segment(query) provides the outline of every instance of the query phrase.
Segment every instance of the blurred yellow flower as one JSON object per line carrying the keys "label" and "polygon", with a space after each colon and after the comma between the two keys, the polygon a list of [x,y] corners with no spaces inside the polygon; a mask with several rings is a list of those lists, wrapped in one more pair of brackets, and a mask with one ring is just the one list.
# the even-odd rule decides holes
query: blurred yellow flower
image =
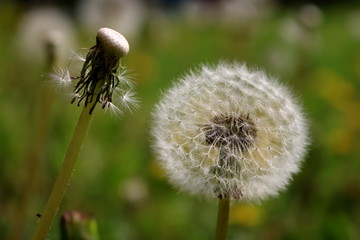
{"label": "blurred yellow flower", "polygon": [[156,159],[152,159],[149,164],[149,168],[152,175],[157,178],[161,179],[165,177],[165,172],[157,163],[158,160]]}
{"label": "blurred yellow flower", "polygon": [[346,105],[346,107],[344,112],[344,116],[346,124],[351,131],[359,131],[360,129],[360,101],[358,100],[350,102]]}
{"label": "blurred yellow flower", "polygon": [[343,78],[344,77],[339,74],[328,69],[320,69],[314,72],[314,77],[317,83],[318,90],[322,97],[329,101],[336,109],[340,110],[344,110],[348,104],[354,100],[356,95],[355,88],[352,83]]}
{"label": "blurred yellow flower", "polygon": [[352,152],[356,147],[358,143],[358,138],[357,136],[360,129],[360,100],[355,86],[349,81],[339,74],[328,69],[319,69],[314,72],[313,77],[317,84],[317,90],[323,98],[327,100],[339,113],[341,118],[340,126],[333,130],[330,130],[327,139],[327,144],[332,151],[336,153],[346,154]]}
{"label": "blurred yellow flower", "polygon": [[342,129],[337,129],[333,131],[329,134],[328,141],[328,142],[330,149],[336,153],[340,153],[345,154],[353,151],[357,146],[358,138],[356,132],[355,134],[352,130],[345,128],[340,128]]}
{"label": "blurred yellow flower", "polygon": [[262,217],[262,212],[261,208],[258,207],[253,205],[245,204],[238,204],[231,206],[231,209],[229,218],[229,222],[230,224],[247,226],[247,227],[256,226],[261,221]]}
{"label": "blurred yellow flower", "polygon": [[360,77],[360,52],[358,53],[357,54],[353,63],[354,63],[353,66],[353,70],[357,77]]}

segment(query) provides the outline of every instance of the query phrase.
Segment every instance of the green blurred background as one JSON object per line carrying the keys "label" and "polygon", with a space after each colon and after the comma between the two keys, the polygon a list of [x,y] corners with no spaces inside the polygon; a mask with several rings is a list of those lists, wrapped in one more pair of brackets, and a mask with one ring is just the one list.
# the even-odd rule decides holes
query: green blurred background
{"label": "green blurred background", "polygon": [[79,48],[90,48],[94,43],[97,29],[104,26],[113,28],[121,32],[128,38],[131,50],[122,62],[135,82],[142,108],[117,118],[97,108],[94,120],[57,218],[48,239],[59,239],[59,215],[64,211],[77,210],[94,215],[98,222],[101,239],[213,239],[215,229],[217,203],[192,197],[171,187],[157,164],[151,149],[151,112],[162,93],[179,76],[202,63],[215,63],[221,60],[246,62],[251,66],[258,66],[288,85],[303,104],[310,124],[312,142],[301,172],[295,176],[290,186],[277,197],[258,203],[249,204],[241,203],[232,205],[228,239],[360,239],[360,4],[355,1],[347,3],[326,2],[303,3],[298,1],[291,4],[267,0],[217,1],[124,1],[118,0],[83,1],[49,2],[43,1],[1,1],[0,7],[0,239],[30,239],[37,221],[36,215],[42,211],[70,140],[81,109],[71,103],[61,91],[44,98],[48,84],[46,54],[44,42],[47,30],[57,30],[63,33],[59,39],[59,64]]}

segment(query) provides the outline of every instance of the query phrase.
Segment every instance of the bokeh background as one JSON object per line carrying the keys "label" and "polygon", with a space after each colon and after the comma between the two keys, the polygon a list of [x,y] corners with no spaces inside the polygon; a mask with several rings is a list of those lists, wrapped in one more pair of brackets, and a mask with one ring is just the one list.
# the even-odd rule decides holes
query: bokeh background
{"label": "bokeh background", "polygon": [[[276,198],[253,204],[238,203],[231,207],[229,239],[360,239],[360,3],[356,1],[279,1],[272,0],[162,1],[91,0],[65,1],[11,1],[1,0],[0,6],[0,239],[15,240],[30,239],[37,221],[36,215],[42,211],[70,140],[81,109],[71,104],[65,94],[49,87],[47,75],[49,70],[46,41],[55,41],[59,65],[68,64],[69,58],[78,49],[91,47],[94,43],[97,29],[106,26],[122,32],[130,42],[131,51],[122,61],[135,82],[142,108],[119,118],[98,109],[59,212],[77,210],[94,215],[97,220],[101,239],[113,240],[122,239],[134,240],[151,239],[213,239],[216,221],[217,203],[192,197],[171,187],[167,182],[151,150],[151,111],[164,90],[179,76],[202,63],[215,63],[221,60],[246,62],[251,66],[261,67],[288,85],[303,104],[310,124],[312,142],[301,172],[295,176],[291,185]],[[58,215],[48,239],[60,239]]]}

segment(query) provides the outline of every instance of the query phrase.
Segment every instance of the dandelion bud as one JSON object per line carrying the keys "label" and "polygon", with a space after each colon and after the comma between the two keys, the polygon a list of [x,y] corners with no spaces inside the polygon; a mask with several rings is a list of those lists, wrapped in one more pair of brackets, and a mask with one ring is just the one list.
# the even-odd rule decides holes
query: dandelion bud
{"label": "dandelion bud", "polygon": [[66,240],[85,240],[89,239],[95,240],[99,239],[99,237],[96,219],[93,217],[78,211],[69,211],[62,214],[61,218],[60,227],[61,239]]}
{"label": "dandelion bud", "polygon": [[238,64],[226,64],[222,63],[215,67],[203,66],[199,72],[187,74],[165,94],[154,112],[154,122],[152,133],[155,139],[154,148],[163,167],[172,183],[180,188],[193,194],[200,195],[210,198],[226,198],[248,200],[260,200],[270,196],[275,195],[287,185],[293,174],[299,171],[299,166],[305,154],[305,150],[308,142],[306,121],[300,107],[290,94],[287,89],[261,71],[252,71],[244,65]]}

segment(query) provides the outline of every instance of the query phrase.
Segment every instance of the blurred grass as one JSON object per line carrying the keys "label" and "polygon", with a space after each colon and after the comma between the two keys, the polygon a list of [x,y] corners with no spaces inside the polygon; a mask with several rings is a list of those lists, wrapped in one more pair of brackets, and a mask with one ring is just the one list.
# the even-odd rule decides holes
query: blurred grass
{"label": "blurred grass", "polygon": [[[101,111],[95,111],[96,115],[60,211],[75,210],[96,214],[102,239],[211,239],[214,233],[217,204],[179,193],[169,185],[157,165],[150,146],[151,110],[165,89],[179,76],[202,63],[216,63],[219,59],[245,61],[252,65],[262,67],[290,86],[303,104],[311,126],[312,144],[301,173],[295,176],[289,188],[277,197],[254,205],[239,204],[233,206],[230,221],[229,239],[360,239],[360,80],[360,34],[349,27],[354,15],[360,15],[359,7],[323,8],[321,25],[312,28],[304,25],[297,19],[297,10],[280,8],[261,19],[242,24],[225,25],[214,21],[196,23],[179,18],[166,18],[161,23],[149,19],[139,38],[130,43],[131,51],[124,61],[137,83],[137,92],[142,101],[142,109],[117,119]],[[17,24],[24,11],[20,6],[8,3],[0,7],[0,141],[0,207],[2,213],[0,219],[0,239],[4,239],[9,231],[13,213],[19,198],[26,165],[25,158],[31,141],[34,112],[44,80],[41,76],[46,64],[40,61],[25,61],[16,49],[16,34]],[[42,211],[75,126],[80,110],[60,95],[56,99],[48,142],[44,145],[40,178],[37,182],[37,189],[33,196],[26,225],[23,230],[25,240],[31,235],[36,221],[35,215]],[[130,179],[140,179],[141,189],[145,189],[142,198],[138,201],[129,200],[126,185]],[[79,46],[91,47],[95,33],[85,33],[79,25]],[[59,239],[57,223],[52,230],[50,239]]]}

